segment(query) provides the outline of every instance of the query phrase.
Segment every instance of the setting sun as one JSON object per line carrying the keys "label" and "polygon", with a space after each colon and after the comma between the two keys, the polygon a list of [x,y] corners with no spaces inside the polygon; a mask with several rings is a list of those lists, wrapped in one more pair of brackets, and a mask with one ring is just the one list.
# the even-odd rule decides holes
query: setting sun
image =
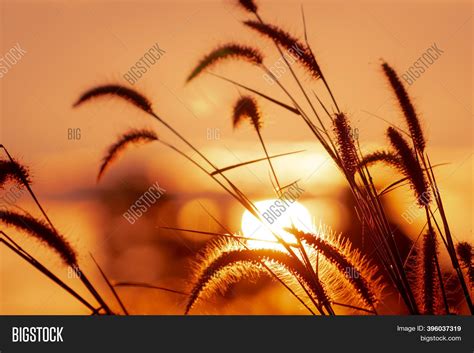
{"label": "setting sun", "polygon": [[314,228],[311,216],[308,210],[301,204],[296,201],[290,204],[280,200],[270,199],[254,203],[256,207],[264,219],[265,224],[246,210],[243,215],[241,224],[243,236],[253,239],[247,242],[248,248],[264,248],[281,249],[282,245],[271,242],[276,240],[272,232],[276,233],[283,239],[289,243],[295,243],[295,237],[282,229],[293,226],[299,230],[307,232],[312,232]]}

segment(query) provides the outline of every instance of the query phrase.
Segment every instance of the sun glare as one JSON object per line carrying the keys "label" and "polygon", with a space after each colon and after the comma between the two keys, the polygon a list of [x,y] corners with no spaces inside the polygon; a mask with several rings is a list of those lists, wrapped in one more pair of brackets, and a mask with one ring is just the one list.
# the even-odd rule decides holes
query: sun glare
{"label": "sun glare", "polygon": [[282,245],[276,243],[276,239],[272,232],[276,233],[284,240],[289,243],[295,243],[295,237],[284,230],[284,228],[293,226],[301,231],[312,232],[314,228],[311,216],[308,210],[301,204],[297,202],[290,203],[282,200],[274,200],[270,199],[254,203],[260,214],[262,215],[263,221],[259,220],[247,210],[243,213],[241,225],[243,235],[248,238],[247,244],[249,248],[259,248],[282,249]]}

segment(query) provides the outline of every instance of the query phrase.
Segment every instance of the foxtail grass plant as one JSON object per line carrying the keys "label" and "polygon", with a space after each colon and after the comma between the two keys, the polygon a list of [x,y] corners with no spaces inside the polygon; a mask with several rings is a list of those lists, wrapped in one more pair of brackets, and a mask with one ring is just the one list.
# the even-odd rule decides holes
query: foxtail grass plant
{"label": "foxtail grass plant", "polygon": [[[408,132],[389,126],[386,132],[390,147],[381,151],[362,151],[358,138],[354,137],[350,116],[340,110],[333,93],[309,41],[303,9],[304,40],[263,19],[258,4],[252,1],[237,1],[237,5],[251,18],[243,21],[243,25],[266,40],[270,40],[286,64],[297,89],[289,90],[266,66],[263,51],[257,48],[233,42],[222,45],[205,54],[185,79],[188,84],[208,73],[247,92],[234,105],[232,122],[235,127],[245,119],[251,122],[266,157],[226,167],[219,168],[188,140],[170,125],[152,106],[151,101],[138,91],[118,85],[97,86],[85,92],[73,106],[77,107],[88,101],[107,95],[126,100],[156,120],[192,150],[192,154],[158,138],[153,131],[134,130],[123,135],[109,149],[100,168],[100,177],[119,151],[138,142],[157,142],[175,151],[206,174],[271,231],[278,248],[255,249],[248,246],[248,240],[229,230],[222,234],[215,233],[212,241],[198,256],[195,266],[193,283],[189,290],[185,312],[189,313],[200,300],[218,291],[225,291],[230,284],[245,278],[267,274],[278,281],[311,313],[333,316],[335,305],[366,313],[377,314],[377,304],[383,302],[382,289],[388,285],[396,290],[405,306],[402,312],[421,314],[449,313],[453,303],[449,303],[443,276],[450,268],[441,268],[438,258],[442,252],[448,255],[459,286],[462,290],[466,307],[470,312],[474,311],[466,279],[472,279],[472,248],[459,243],[456,250],[437,182],[427,151],[427,144],[417,112],[395,70],[386,62],[382,63],[381,68],[400,107]],[[289,242],[269,228],[256,206],[226,174],[229,170],[266,160],[278,193],[282,190],[272,159],[283,155],[270,156],[261,134],[264,118],[260,110],[257,98],[262,99],[290,112],[303,121],[346,179],[354,201],[357,215],[375,249],[375,256],[381,265],[380,270],[369,259],[326,228],[315,233],[292,228],[286,230],[295,241]],[[412,188],[416,204],[425,210],[428,227],[416,252],[410,252],[418,280],[414,283],[396,241],[381,198],[396,188],[404,186],[403,181]],[[222,63],[244,61],[258,68],[275,82],[289,103],[275,98],[238,80],[215,74],[209,71]],[[370,168],[377,163],[382,163],[398,171],[402,177],[385,190],[377,190]],[[288,61],[286,52],[298,52],[296,62],[310,78],[304,83]],[[197,234],[212,234],[200,230],[180,229]],[[352,269],[352,277],[345,274],[348,268]],[[321,99],[325,94],[330,97],[329,101]]]}
{"label": "foxtail grass plant", "polygon": [[[65,265],[73,268],[78,277],[100,305],[100,309],[93,309],[93,313],[98,313],[101,308],[107,314],[111,315],[113,312],[86,276],[79,265],[77,253],[65,238],[56,229],[32,189],[31,184],[31,179],[27,168],[15,160],[10,154],[4,145],[0,145],[0,147],[7,156],[7,160],[0,160],[0,188],[6,181],[10,180],[26,188],[41,212],[45,220],[38,219],[25,212],[25,214],[10,210],[0,210],[0,223],[11,228],[15,228],[21,233],[39,241],[59,255]],[[56,276],[22,248],[2,231],[1,243],[7,247],[35,267],[52,280],[66,290],[90,309],[93,307],[84,299],[66,285]]]}

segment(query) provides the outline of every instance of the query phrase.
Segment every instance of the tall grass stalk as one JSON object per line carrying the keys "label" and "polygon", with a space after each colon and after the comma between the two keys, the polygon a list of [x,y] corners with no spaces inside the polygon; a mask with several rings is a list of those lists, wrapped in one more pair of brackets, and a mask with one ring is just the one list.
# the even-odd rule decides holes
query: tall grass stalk
{"label": "tall grass stalk", "polygon": [[[30,181],[23,176],[19,176],[23,185],[27,190],[41,212],[48,224],[48,226],[44,226],[41,222],[31,217],[27,216],[16,215],[10,212],[3,212],[5,217],[3,221],[9,223],[13,221],[13,225],[36,236],[52,247],[59,246],[58,251],[66,261],[67,264],[74,267],[77,275],[84,285],[94,297],[105,311],[108,314],[113,314],[112,310],[109,307],[82,270],[76,260],[72,250],[67,243],[63,242],[60,233],[58,232],[33,191],[30,185]],[[0,144],[0,148],[2,148],[11,162],[15,162],[5,146]]]}

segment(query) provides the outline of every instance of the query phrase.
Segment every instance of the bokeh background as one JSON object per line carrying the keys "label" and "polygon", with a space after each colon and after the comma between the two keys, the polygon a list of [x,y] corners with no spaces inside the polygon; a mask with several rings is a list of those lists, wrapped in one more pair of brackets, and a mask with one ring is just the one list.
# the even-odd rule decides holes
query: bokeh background
{"label": "bokeh background", "polygon": [[[99,184],[95,183],[98,167],[106,147],[122,132],[134,127],[155,128],[160,136],[179,145],[176,139],[137,109],[120,101],[104,99],[73,110],[72,104],[85,89],[104,83],[128,84],[122,77],[156,42],[166,53],[133,87],[151,99],[156,110],[220,167],[263,156],[251,126],[232,131],[231,109],[242,90],[207,74],[185,86],[185,78],[202,56],[219,44],[232,41],[263,47],[269,67],[279,58],[271,43],[258,37],[240,23],[249,16],[230,0],[200,1],[1,1],[1,52],[2,56],[18,42],[27,54],[0,79],[0,140],[16,158],[30,167],[34,182],[33,186],[54,223],[78,249],[82,266],[112,301],[88,253],[92,253],[113,281],[138,281],[185,291],[189,283],[193,258],[209,237],[159,229],[164,226],[221,231],[205,211],[204,207],[231,230],[239,231],[243,209],[185,160],[156,144],[129,150],[109,171]],[[304,6],[310,42],[340,104],[357,130],[365,152],[387,144],[383,135],[387,125],[380,117],[401,126],[403,119],[379,66],[382,58],[403,74],[434,42],[445,53],[408,89],[422,118],[432,163],[450,163],[436,169],[455,239],[472,241],[473,191],[472,169],[473,115],[472,62],[473,7],[471,1],[310,1],[258,1],[263,17],[301,37],[303,33],[300,4]],[[274,161],[283,184],[299,179],[305,192],[299,201],[309,209],[317,225],[321,222],[349,236],[358,247],[365,247],[343,179],[300,120],[264,100],[260,103],[265,117],[263,135],[272,154],[305,149],[303,153]],[[4,247],[0,247],[0,314],[88,314],[83,307]],[[264,279],[255,285],[243,283],[196,312],[218,314],[296,314],[305,312],[284,290]],[[121,288],[120,293],[132,314],[182,314],[184,298],[175,294],[147,289]],[[256,164],[228,174],[254,201],[273,197],[266,164]],[[386,205],[401,235],[415,239],[423,224],[423,216],[408,224],[401,216],[413,203],[411,191],[404,187],[386,197]],[[244,83],[284,100],[277,88],[266,83],[259,71],[244,63],[230,63],[216,67],[213,71]],[[121,215],[156,181],[166,190],[164,197],[132,226]],[[9,230],[32,253],[54,269],[56,274],[83,293],[80,283],[69,275],[55,254]],[[375,170],[380,188],[387,185],[398,176],[382,167]],[[38,214],[25,192],[14,204]],[[320,91],[322,87],[299,70],[306,85]],[[80,140],[68,139],[68,129],[80,129]],[[295,88],[288,72],[281,78],[289,87]],[[389,305],[383,311],[390,314],[397,310]]]}

